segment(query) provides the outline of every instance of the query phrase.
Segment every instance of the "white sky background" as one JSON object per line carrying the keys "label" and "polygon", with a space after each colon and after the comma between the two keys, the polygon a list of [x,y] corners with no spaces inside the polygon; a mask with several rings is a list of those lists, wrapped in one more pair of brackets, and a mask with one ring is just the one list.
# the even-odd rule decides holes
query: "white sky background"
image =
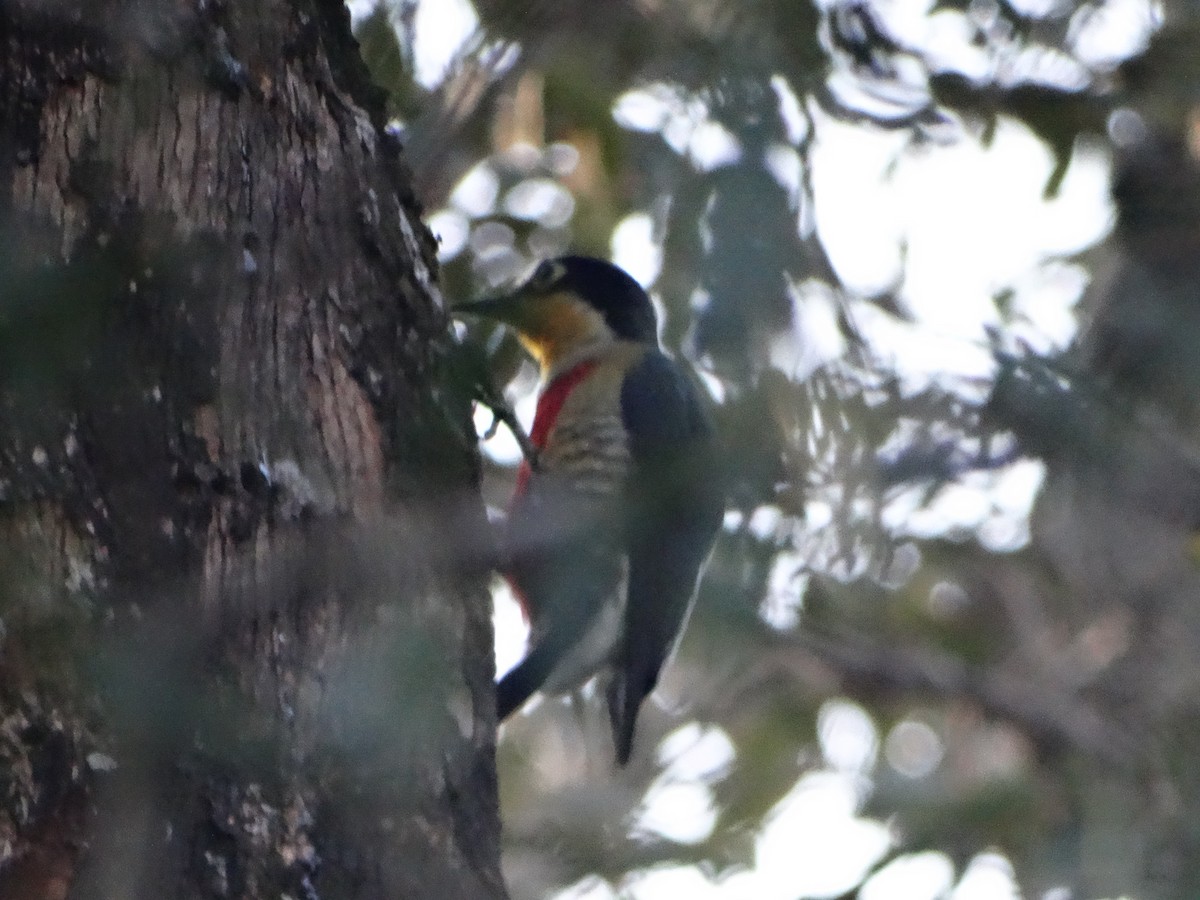
{"label": "white sky background", "polygon": [[[1074,307],[1087,281],[1083,269],[1057,260],[1103,238],[1114,216],[1108,194],[1109,160],[1102,147],[1078,147],[1057,198],[1047,202],[1042,194],[1054,163],[1047,148],[1016,120],[1002,119],[988,148],[964,129],[956,141],[911,149],[904,133],[855,126],[817,115],[813,171],[816,226],[839,276],[850,290],[867,294],[894,286],[917,322],[906,326],[861,303],[859,325],[885,359],[915,390],[932,380],[960,382],[965,395],[993,372],[984,328],[1000,325],[994,299],[999,289],[1012,288],[1016,321],[1005,328],[1040,352],[1067,345],[1075,333]],[[888,826],[856,815],[870,783],[865,779],[879,752],[900,772],[903,748],[926,748],[912,763],[915,778],[938,764],[942,750],[931,728],[881,737],[867,715],[854,704],[832,700],[822,711],[820,740],[826,768],[805,774],[772,813],[756,841],[755,868],[719,880],[691,866],[661,867],[633,874],[616,890],[593,877],[559,894],[559,900],[780,898],[835,896],[853,887],[891,845]],[[658,749],[665,773],[647,791],[643,814],[633,827],[686,842],[705,840],[714,823],[711,786],[735,752],[723,732],[683,726]],[[961,526],[996,538],[993,549],[1019,546],[1025,538],[1024,521],[1041,482],[1040,466],[1026,463],[943,493],[934,508],[918,509],[901,496],[891,514],[896,525],[925,536]],[[863,900],[1009,900],[1017,896],[1010,865],[1001,855],[984,851],[959,873],[942,853],[926,852],[900,856],[874,875],[862,889]],[[1065,61],[1013,57],[997,63],[969,44],[961,13],[928,14],[930,0],[881,0],[876,6],[896,35],[967,71],[1012,80],[1051,64],[1065,81],[1075,76]],[[657,132],[698,168],[711,168],[737,152],[736,143],[692,101],[680,101],[667,86],[650,86],[623,98],[615,114],[626,127]],[[1141,47],[1155,19],[1149,0],[1112,0],[1073,29],[1075,49],[1089,65],[1123,58]],[[425,0],[417,6],[415,58],[418,82],[432,87],[479,22],[468,0]],[[645,213],[628,219],[613,237],[613,258],[648,285],[657,275],[660,262]],[[476,188],[464,183],[456,206],[431,217],[447,231],[443,246],[464,246],[471,205],[492,190],[485,173]],[[522,656],[523,625],[514,603],[497,597],[497,667],[504,672]],[[487,447],[493,457],[515,461],[520,452],[503,428]],[[784,183],[797,177],[796,163],[782,147],[773,166]],[[516,407],[527,428],[533,417],[532,395]],[[359,16],[373,5],[371,0],[353,0],[351,10]],[[836,353],[838,340],[813,341]],[[821,360],[795,360],[798,371]],[[1026,0],[1016,6],[1033,9],[1040,0]],[[491,416],[479,415],[481,431]]]}

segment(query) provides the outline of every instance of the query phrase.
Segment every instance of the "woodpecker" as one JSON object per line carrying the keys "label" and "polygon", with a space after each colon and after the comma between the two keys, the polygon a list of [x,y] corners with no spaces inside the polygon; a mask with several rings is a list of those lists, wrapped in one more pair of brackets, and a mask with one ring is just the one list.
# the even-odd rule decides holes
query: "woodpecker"
{"label": "woodpecker", "polygon": [[683,630],[724,510],[712,427],[693,381],[659,348],[655,310],[647,294],[630,275],[608,262],[579,255],[543,261],[523,284],[507,296],[461,305],[456,311],[493,319],[510,327],[541,369],[542,384],[530,439],[537,457],[522,464],[501,540],[502,571],[514,589],[530,624],[530,652],[497,685],[497,713],[501,720],[522,706],[534,692],[562,693],[574,690],[600,671],[607,677],[607,702],[617,762],[623,766],[630,757],[637,714]]}

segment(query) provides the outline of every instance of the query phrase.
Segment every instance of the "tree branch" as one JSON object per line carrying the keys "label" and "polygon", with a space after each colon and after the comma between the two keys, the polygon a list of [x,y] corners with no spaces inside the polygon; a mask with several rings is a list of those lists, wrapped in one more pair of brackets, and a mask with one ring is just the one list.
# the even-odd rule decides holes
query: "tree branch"
{"label": "tree branch", "polygon": [[1124,769],[1134,768],[1141,751],[1138,739],[1075,694],[1045,681],[1023,677],[1011,672],[970,666],[953,656],[927,648],[891,646],[861,638],[817,633],[801,630],[791,637],[795,645],[837,671],[853,691],[912,690],[969,698],[993,716],[1013,722],[1028,731],[1037,742],[1054,745],[1067,744],[1084,753]]}

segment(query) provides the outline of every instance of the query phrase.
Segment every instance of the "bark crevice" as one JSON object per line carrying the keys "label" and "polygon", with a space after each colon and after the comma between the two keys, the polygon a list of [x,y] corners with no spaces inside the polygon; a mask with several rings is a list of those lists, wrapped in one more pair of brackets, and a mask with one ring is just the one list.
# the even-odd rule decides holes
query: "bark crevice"
{"label": "bark crevice", "polygon": [[450,348],[434,284],[435,243],[421,224],[398,146],[382,129],[383,104],[357,55],[343,3],[303,0],[170,7],[126,1],[93,6],[63,1],[52,8],[14,1],[0,6],[0,214],[10,289],[0,294],[0,534],[12,534],[1,569],[0,754],[31,786],[0,801],[0,897],[280,897],[501,896],[493,751],[490,620],[480,572],[463,576],[462,535],[485,530],[464,403],[446,405],[432,382]]}

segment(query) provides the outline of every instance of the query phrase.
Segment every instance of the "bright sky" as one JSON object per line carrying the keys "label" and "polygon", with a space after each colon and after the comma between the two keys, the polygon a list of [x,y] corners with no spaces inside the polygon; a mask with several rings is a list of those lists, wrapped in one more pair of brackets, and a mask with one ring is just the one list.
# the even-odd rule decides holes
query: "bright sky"
{"label": "bright sky", "polygon": [[[859,303],[857,324],[914,390],[932,381],[974,397],[993,369],[984,329],[999,324],[993,297],[1003,288],[1014,290],[1006,333],[1044,351],[1070,342],[1076,326],[1073,308],[1087,281],[1083,269],[1059,260],[1103,238],[1114,216],[1108,196],[1109,159],[1101,147],[1079,146],[1056,199],[1042,197],[1053,163],[1048,149],[1017,121],[1002,118],[988,147],[963,128],[955,140],[912,149],[903,133],[852,126],[814,112],[816,142],[813,164],[816,228],[844,284],[864,294],[894,286],[916,321],[908,326]],[[846,701],[829,701],[821,711],[818,734],[825,766],[802,775],[773,811],[756,840],[753,868],[718,879],[692,866],[666,866],[635,873],[616,888],[591,877],[559,894],[559,900],[688,898],[733,900],[836,896],[854,887],[892,846],[888,825],[859,815],[877,755],[900,774],[920,779],[937,767],[943,754],[937,733],[921,722],[903,722],[882,736],[864,710]],[[916,494],[898,497],[887,514],[897,531],[930,536],[956,527],[974,532],[993,550],[1013,549],[1027,541],[1027,514],[1041,482],[1041,466],[1027,461],[946,489],[933,505],[920,505]],[[733,745],[720,729],[683,725],[657,749],[664,772],[647,790],[635,831],[656,832],[684,843],[704,841],[716,823],[712,786],[734,757]],[[1077,62],[1014,53],[997,61],[971,42],[967,15],[984,16],[987,2],[973,3],[969,13],[946,9],[930,15],[931,0],[880,0],[876,5],[894,34],[958,69],[1011,82],[1046,71],[1065,84],[1083,76]],[[960,872],[939,852],[900,855],[872,876],[861,889],[864,900],[1008,900],[1017,896],[1011,868],[1002,854],[983,851]],[[735,139],[708,118],[704,105],[661,83],[630,92],[618,101],[613,116],[628,129],[657,132],[698,169],[710,169],[739,153]],[[502,205],[516,216],[570,218],[572,199],[553,181],[529,183],[522,194],[499,197],[495,175],[482,165],[466,175],[446,209],[434,213],[429,223],[442,237],[442,254],[455,255],[468,245],[470,221]],[[1071,38],[1080,58],[1090,65],[1108,65],[1141,48],[1156,18],[1149,0],[1111,0],[1074,19]],[[417,80],[434,86],[479,22],[468,0],[422,0],[415,19]],[[650,286],[662,262],[645,212],[624,221],[612,238],[613,259]],[[524,625],[511,597],[496,589],[497,668],[504,672],[523,654]],[[820,301],[807,293],[800,311],[818,354],[840,352]],[[781,145],[771,153],[772,170],[786,187],[798,185],[799,159],[791,148]],[[516,461],[520,452],[504,428],[485,447],[497,459]],[[793,141],[803,128],[796,97],[772,82],[791,118]],[[529,394],[516,408],[528,428],[535,398]],[[811,356],[787,362],[801,375],[821,360]],[[780,621],[787,621],[788,592],[796,586],[781,583]],[[1023,0],[1014,6],[1034,12],[1050,0]],[[372,0],[351,0],[355,15],[371,8]],[[482,411],[476,421],[482,433],[492,419]],[[810,523],[823,515],[816,497]],[[569,163],[572,147],[556,150]]]}

